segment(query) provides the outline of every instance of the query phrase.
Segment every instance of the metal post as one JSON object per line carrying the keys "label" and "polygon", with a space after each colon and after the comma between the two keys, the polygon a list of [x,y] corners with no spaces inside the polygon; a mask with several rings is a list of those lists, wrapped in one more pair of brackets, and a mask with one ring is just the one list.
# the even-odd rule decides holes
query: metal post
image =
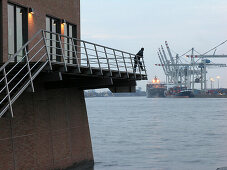
{"label": "metal post", "polygon": [[26,60],[27,66],[29,74],[30,81],[32,90],[32,92],[34,92],[34,88],[32,76],[31,71],[30,65],[28,57],[28,54],[26,49],[25,47],[25,52],[26,58],[25,56]]}
{"label": "metal post", "polygon": [[201,92],[203,89],[203,80],[204,82],[203,77],[203,69],[201,65]]}
{"label": "metal post", "polygon": [[204,73],[203,71],[204,77],[204,89],[206,93],[207,90],[207,83],[206,70],[206,63],[204,63],[204,70],[203,68]]}
{"label": "metal post", "polygon": [[74,50],[77,63],[77,67],[80,74],[81,71],[80,68],[79,59],[78,61],[77,51],[75,47],[74,39],[73,38],[71,39],[73,47]]}
{"label": "metal post", "polygon": [[111,76],[112,76],[111,68],[110,67],[109,60],[106,50],[105,46],[104,48],[103,46],[105,54],[107,61],[109,71]]}
{"label": "metal post", "polygon": [[122,53],[123,60],[124,62],[125,70],[127,74],[128,79],[129,77],[129,76],[126,63],[125,61],[125,57],[123,51]]}
{"label": "metal post", "polygon": [[136,78],[136,72],[134,71],[134,67],[132,57],[131,53],[130,55],[129,53],[132,66],[132,68],[134,75],[135,80]]}
{"label": "metal post", "polygon": [[142,58],[142,62],[145,74],[146,76],[147,74],[147,72],[144,60],[143,56]]}
{"label": "metal post", "polygon": [[43,40],[44,38],[44,42],[46,49],[45,47],[47,55],[47,60],[48,58],[50,70],[54,70],[52,68],[51,59],[50,61],[50,56],[49,52],[47,48],[46,38],[43,30],[42,29]]}
{"label": "metal post", "polygon": [[9,90],[8,82],[5,69],[4,67],[3,71],[5,83],[7,92],[9,106],[10,112],[12,116],[13,118],[14,116],[12,106],[12,104]]}
{"label": "metal post", "polygon": [[115,50],[113,48],[113,51],[115,58],[118,71],[120,78],[121,76],[121,75],[119,67],[118,61]]}
{"label": "metal post", "polygon": [[66,73],[68,71],[67,66],[65,59],[65,56],[64,51],[62,45],[60,34],[58,34],[58,38],[60,43],[60,47],[62,52],[62,56],[65,68]]}
{"label": "metal post", "polygon": [[90,65],[89,58],[86,46],[85,42],[83,41],[85,52],[87,59],[87,66],[89,67],[90,71],[91,75],[92,74],[92,70]]}
{"label": "metal post", "polygon": [[[136,59],[139,70],[140,75],[141,77],[141,72],[140,63],[139,64],[140,60],[138,58],[137,54],[136,57]],[[141,78],[141,79],[142,79],[143,78]]]}
{"label": "metal post", "polygon": [[192,48],[192,59],[193,69],[192,82],[192,88],[193,92],[194,90],[195,85],[194,87],[195,84],[195,76],[194,78],[195,72],[195,65],[194,52],[194,48]]}
{"label": "metal post", "polygon": [[98,63],[101,74],[103,75],[102,69],[101,66],[99,57],[96,45],[95,43],[94,46],[95,50]]}

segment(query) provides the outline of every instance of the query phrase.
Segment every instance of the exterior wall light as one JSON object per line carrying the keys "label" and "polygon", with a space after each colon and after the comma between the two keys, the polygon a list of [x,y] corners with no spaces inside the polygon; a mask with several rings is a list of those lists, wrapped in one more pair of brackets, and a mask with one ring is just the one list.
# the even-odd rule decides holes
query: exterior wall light
{"label": "exterior wall light", "polygon": [[33,8],[29,8],[29,13],[34,14],[34,9]]}
{"label": "exterior wall light", "polygon": [[22,16],[23,12],[23,9],[20,9],[20,13]]}
{"label": "exterior wall light", "polygon": [[56,25],[57,23],[56,19],[55,21],[54,19],[53,25]]}
{"label": "exterior wall light", "polygon": [[66,20],[64,19],[63,18],[61,22],[64,26],[66,24]]}

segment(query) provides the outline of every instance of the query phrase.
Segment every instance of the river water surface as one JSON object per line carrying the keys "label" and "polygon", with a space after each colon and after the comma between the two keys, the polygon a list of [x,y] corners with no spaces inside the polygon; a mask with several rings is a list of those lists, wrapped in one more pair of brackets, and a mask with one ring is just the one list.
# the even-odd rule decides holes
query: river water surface
{"label": "river water surface", "polygon": [[150,99],[143,97],[102,97],[98,98],[87,98],[86,101],[88,115],[89,119],[95,163],[95,170],[186,170],[215,170],[219,167],[227,166],[227,99],[188,99],[160,98]]}

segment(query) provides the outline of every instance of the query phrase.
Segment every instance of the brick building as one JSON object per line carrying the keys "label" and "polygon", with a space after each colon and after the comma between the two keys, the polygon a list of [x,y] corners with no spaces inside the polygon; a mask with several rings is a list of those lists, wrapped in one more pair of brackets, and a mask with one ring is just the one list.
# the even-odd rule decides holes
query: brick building
{"label": "brick building", "polygon": [[[80,0],[69,0],[65,1],[61,0],[42,0],[38,1],[24,0],[12,0],[14,1],[1,0],[1,34],[1,43],[2,47],[0,49],[1,53],[0,54],[2,61],[7,61],[9,56],[17,52],[22,46],[26,42],[37,32],[41,29],[48,30],[52,32],[60,33],[78,38],[80,38]],[[63,25],[62,22],[66,22]]]}
{"label": "brick building", "polygon": [[80,40],[80,0],[1,0],[0,3],[0,170],[20,170],[37,169],[37,170],[74,168],[84,166],[93,168],[94,161],[88,121],[83,90],[87,89],[108,88],[113,92],[135,92],[136,80],[147,80],[146,69],[135,71],[133,67],[134,59],[136,55],[125,52],[100,45]]}
{"label": "brick building", "polygon": [[[66,168],[82,162],[93,164],[93,159],[90,136],[83,93],[83,91],[76,89],[64,89],[60,91],[56,90],[49,90],[48,94],[41,90],[36,90],[36,93],[24,93],[17,101],[14,105],[14,119],[6,117],[0,119],[0,170],[13,169],[45,169]],[[1,0],[0,17],[1,31],[0,36],[0,60],[3,62],[7,61],[9,57],[18,51],[28,40],[32,38],[35,33],[42,29],[75,37],[80,38],[80,0],[41,0],[37,1],[25,0],[15,0],[9,1],[5,0]],[[70,107],[71,105],[77,106],[75,110]],[[69,94],[74,92],[74,97]],[[67,108],[72,110],[65,110]]]}

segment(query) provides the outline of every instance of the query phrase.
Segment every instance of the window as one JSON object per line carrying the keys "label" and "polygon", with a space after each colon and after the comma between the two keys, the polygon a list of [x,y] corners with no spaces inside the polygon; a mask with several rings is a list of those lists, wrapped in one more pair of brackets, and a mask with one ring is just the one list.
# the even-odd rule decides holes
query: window
{"label": "window", "polygon": [[[28,24],[27,17],[27,12],[26,8],[21,7],[13,4],[8,4],[8,57],[10,57],[16,53],[23,45],[26,41],[27,43],[27,33]],[[16,61],[20,61],[24,54],[22,52],[16,57]]]}
{"label": "window", "polygon": [[71,38],[64,38],[64,49],[66,58],[66,62],[73,64],[77,63],[76,59],[76,55],[75,51],[76,49],[77,51],[76,46],[72,46],[77,44],[77,42],[72,40],[72,38],[76,38],[76,26],[72,24],[68,23],[67,22],[64,26],[64,35],[69,37],[73,37]]}
{"label": "window", "polygon": [[50,32],[46,34],[47,42],[48,51],[50,55],[51,60],[54,61],[61,61],[61,58],[59,54],[61,53],[59,49],[57,48],[60,46],[57,34],[54,33],[59,33],[60,35],[60,20],[52,17],[47,16],[46,19],[46,31],[48,31]]}

